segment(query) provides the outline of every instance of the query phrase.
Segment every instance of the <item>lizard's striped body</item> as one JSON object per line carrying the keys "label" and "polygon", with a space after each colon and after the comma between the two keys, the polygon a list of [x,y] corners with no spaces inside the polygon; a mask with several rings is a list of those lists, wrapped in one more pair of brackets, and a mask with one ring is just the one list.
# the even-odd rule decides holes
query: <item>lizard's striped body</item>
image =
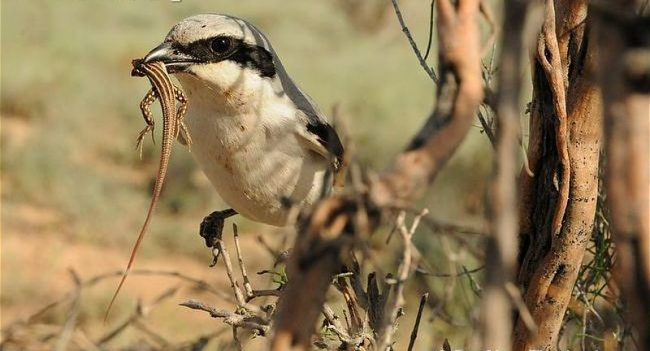
{"label": "lizard's striped body", "polygon": [[[185,113],[187,100],[180,89],[173,85],[163,63],[159,62],[143,63],[139,60],[134,60],[132,76],[146,76],[149,80],[152,87],[140,103],[140,108],[144,119],[147,125],[140,133],[137,140],[137,146],[142,157],[142,141],[148,132],[153,134],[155,124],[151,110],[151,105],[159,98],[163,115],[163,129],[160,161],[152,196],[145,220],[134,245],[125,271],[110,303],[106,315],[107,316],[134,262],[135,256],[150,223],[160,195],[166,174],[174,140],[178,138],[181,132],[182,142],[190,145],[191,141],[182,120]],[[176,101],[180,103],[176,110]]]}

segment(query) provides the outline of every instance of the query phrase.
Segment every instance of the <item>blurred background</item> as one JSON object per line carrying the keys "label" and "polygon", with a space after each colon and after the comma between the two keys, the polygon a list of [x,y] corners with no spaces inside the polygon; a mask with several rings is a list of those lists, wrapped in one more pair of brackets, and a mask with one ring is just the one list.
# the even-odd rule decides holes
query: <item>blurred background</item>
{"label": "blurred background", "polygon": [[[196,13],[217,12],[240,16],[257,25],[269,37],[292,77],[328,112],[338,105],[339,115],[354,144],[358,161],[365,167],[381,170],[405,145],[427,117],[434,103],[434,86],[417,61],[397,21],[390,1],[294,1],[122,0],[2,0],[1,12],[2,246],[2,329],[11,326],[74,289],[74,275],[83,280],[123,268],[147,208],[158,163],[159,148],[147,141],[143,160],[138,159],[134,140],[144,125],[137,105],[150,86],[146,79],[129,77],[131,59],[141,57],[160,42],[174,23]],[[161,201],[137,260],[137,268],[176,271],[227,288],[223,267],[207,268],[212,259],[198,234],[198,225],[207,213],[226,207],[197,168],[187,149],[176,143]],[[477,226],[483,225],[483,201],[486,178],[490,171],[492,149],[477,121],[466,141],[437,180],[430,194],[422,203],[437,219]],[[130,276],[107,325],[102,324],[103,314],[118,279],[108,279],[82,292],[76,322],[87,339],[95,341],[131,315],[138,299],[149,301],[179,280],[170,277]],[[476,282],[465,278],[428,278],[422,283],[450,298],[442,309],[454,318],[427,320],[420,329],[424,350],[448,337],[452,345],[462,345],[471,333],[470,323],[476,311],[475,295],[467,288]],[[177,307],[179,301],[204,293],[183,288],[153,311],[147,326],[174,344],[213,331],[222,324],[204,314]],[[418,246],[436,271],[456,273],[477,263],[442,237],[423,228],[415,237]],[[271,266],[273,259],[258,242],[258,236],[277,246],[287,230],[260,225],[236,217],[252,273]],[[405,19],[419,45],[424,48],[429,34],[429,0],[405,0],[400,2]],[[58,306],[38,316],[39,333],[14,336],[37,350],[41,342],[37,335],[49,335],[47,327],[68,321],[69,306]],[[115,348],[139,342],[156,346],[150,335],[134,329],[106,343]],[[415,312],[412,308],[408,318],[398,340],[406,343]],[[268,276],[253,276],[256,289],[273,286]],[[204,299],[225,308],[227,303],[213,297]],[[417,287],[411,287],[415,306],[418,300]],[[435,66],[435,51],[427,61]]]}

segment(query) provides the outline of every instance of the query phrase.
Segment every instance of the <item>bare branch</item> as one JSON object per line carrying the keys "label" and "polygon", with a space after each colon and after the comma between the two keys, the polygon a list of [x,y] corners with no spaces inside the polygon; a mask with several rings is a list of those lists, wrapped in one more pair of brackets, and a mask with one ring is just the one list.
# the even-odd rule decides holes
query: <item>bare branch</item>
{"label": "bare branch", "polygon": [[412,247],[412,238],[420,222],[421,218],[427,214],[428,210],[425,209],[416,217],[408,230],[405,223],[405,212],[401,213],[397,220],[397,226],[403,242],[403,247],[402,262],[399,267],[396,279],[392,287],[392,298],[386,306],[383,323],[377,331],[378,350],[385,350],[391,345],[391,341],[395,330],[395,323],[403,307],[405,302],[403,294],[404,284],[407,280],[411,272],[411,268],[413,260]]}
{"label": "bare branch", "polygon": [[[217,256],[222,255],[227,274],[231,284],[231,288],[232,288],[239,306],[243,307],[247,305],[246,301],[242,292],[239,286],[237,279],[234,274],[232,263],[224,242],[222,238],[218,238],[215,245],[214,260],[216,264]],[[236,227],[233,223],[233,229],[236,230]]]}
{"label": "bare branch", "polygon": [[[463,0],[457,14],[455,7],[447,0],[437,1],[438,17],[438,40],[440,47],[440,79],[436,107],[426,123],[404,152],[397,156],[388,171],[382,174],[378,183],[372,185],[371,194],[374,203],[381,207],[390,205],[395,206],[406,206],[421,195],[438,173],[449,157],[464,138],[471,125],[476,110],[483,99],[484,91],[481,80],[481,74],[477,18],[479,4],[478,0]],[[456,44],[460,42],[465,43],[461,46]]]}
{"label": "bare branch", "polygon": [[[439,84],[439,80],[432,68],[428,65],[421,53],[410,32],[410,31],[406,25],[399,7],[397,0],[391,0],[397,17],[403,32],[407,38],[421,66],[433,81],[435,84]],[[428,49],[427,54],[428,56]]]}
{"label": "bare branch", "polygon": [[72,306],[68,312],[68,316],[67,317],[56,344],[55,350],[59,351],[66,350],[76,324],[78,316],[82,289],[81,280],[77,274],[74,270],[70,270],[69,272],[75,285],[75,289],[73,301]]}
{"label": "bare branch", "polygon": [[187,300],[179,305],[192,309],[205,311],[210,314],[211,317],[223,319],[224,323],[228,324],[234,327],[239,327],[257,331],[261,335],[265,335],[269,330],[269,326],[262,318],[255,316],[249,316],[216,309],[201,302],[196,300]]}
{"label": "bare branch", "polygon": [[166,290],[155,298],[149,305],[143,305],[138,303],[133,313],[123,321],[123,322],[100,338],[98,340],[96,344],[100,346],[107,343],[119,335],[132,325],[142,318],[146,316],[154,309],[164,301],[172,297],[178,289],[177,287],[173,287]]}
{"label": "bare branch", "polygon": [[244,288],[246,292],[246,300],[248,301],[254,297],[254,293],[249,279],[247,274],[243,257],[240,246],[239,239],[237,224],[233,223],[233,230],[234,240],[238,262],[244,283]]}
{"label": "bare branch", "polygon": [[421,298],[415,323],[411,332],[411,334],[409,344],[407,350],[409,351],[413,350],[417,336],[420,323],[424,308],[428,299],[429,294],[425,293]]}
{"label": "bare branch", "polygon": [[[460,0],[457,7],[448,0],[437,1],[441,76],[436,107],[428,120],[404,152],[397,156],[390,169],[371,181],[368,192],[361,195],[353,194],[342,194],[327,198],[316,204],[312,213],[303,216],[298,238],[287,265],[287,271],[290,278],[286,288],[279,300],[275,321],[275,332],[271,345],[271,350],[307,349],[311,344],[311,338],[332,275],[336,274],[344,262],[342,253],[351,251],[362,235],[373,231],[381,220],[380,209],[399,207],[407,207],[424,192],[462,141],[472,124],[473,117],[483,98],[484,91],[481,82],[480,52],[478,22],[479,0]],[[367,226],[357,215],[361,212],[367,221]]]}

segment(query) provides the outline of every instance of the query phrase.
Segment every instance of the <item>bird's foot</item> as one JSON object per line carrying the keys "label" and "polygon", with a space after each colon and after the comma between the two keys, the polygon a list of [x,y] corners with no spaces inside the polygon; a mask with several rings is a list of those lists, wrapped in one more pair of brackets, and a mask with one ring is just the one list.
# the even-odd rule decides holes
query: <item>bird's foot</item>
{"label": "bird's foot", "polygon": [[233,216],[238,213],[232,209],[228,209],[221,211],[215,211],[210,214],[204,218],[200,226],[200,236],[205,239],[206,246],[212,248],[216,247],[217,241],[221,239],[225,221],[228,218]]}

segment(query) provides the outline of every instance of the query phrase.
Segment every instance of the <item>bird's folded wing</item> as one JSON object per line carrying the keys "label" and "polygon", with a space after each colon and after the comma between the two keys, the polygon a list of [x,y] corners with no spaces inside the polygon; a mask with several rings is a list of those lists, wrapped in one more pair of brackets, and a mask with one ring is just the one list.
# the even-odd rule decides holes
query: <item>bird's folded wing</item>
{"label": "bird's folded wing", "polygon": [[328,123],[317,118],[306,118],[307,122],[306,125],[301,125],[298,129],[297,134],[307,147],[311,150],[321,155],[332,162],[332,166],[335,171],[340,167],[344,153],[343,147],[338,135],[332,126]]}

